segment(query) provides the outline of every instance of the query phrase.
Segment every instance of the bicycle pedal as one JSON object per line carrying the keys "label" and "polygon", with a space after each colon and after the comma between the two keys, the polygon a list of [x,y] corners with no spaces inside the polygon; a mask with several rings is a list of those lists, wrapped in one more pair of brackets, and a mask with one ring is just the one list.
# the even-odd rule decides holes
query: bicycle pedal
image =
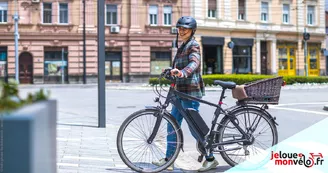
{"label": "bicycle pedal", "polygon": [[198,158],[198,162],[202,163],[201,162],[203,161],[204,155],[200,155]]}

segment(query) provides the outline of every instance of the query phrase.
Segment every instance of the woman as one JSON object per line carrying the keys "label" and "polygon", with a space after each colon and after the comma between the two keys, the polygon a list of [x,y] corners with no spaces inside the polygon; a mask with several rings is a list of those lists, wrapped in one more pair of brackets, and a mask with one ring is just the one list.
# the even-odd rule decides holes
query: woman
{"label": "woman", "polygon": [[[202,98],[205,94],[205,90],[203,80],[201,74],[201,66],[200,47],[196,40],[193,37],[197,28],[196,20],[192,17],[188,16],[182,16],[178,21],[176,25],[178,31],[177,40],[178,40],[178,36],[183,40],[183,44],[181,46],[178,50],[175,58],[173,64],[173,68],[170,73],[178,78],[176,78],[175,86],[177,90],[184,93],[195,97]],[[162,159],[158,162],[154,162],[152,163],[159,166],[164,164],[173,154],[176,149],[174,143],[176,135],[167,135],[167,147],[166,158]],[[206,160],[198,171],[207,171],[216,167],[218,164],[212,153],[208,156],[206,156]],[[198,111],[200,103],[198,101],[182,100],[178,98],[184,108],[192,108]],[[181,127],[183,116],[179,112],[173,105],[171,115],[174,116]],[[174,170],[173,164],[167,170]],[[172,127],[168,126],[168,131],[172,131]],[[193,132],[191,131],[192,135],[196,138]],[[177,47],[177,41],[176,42]]]}

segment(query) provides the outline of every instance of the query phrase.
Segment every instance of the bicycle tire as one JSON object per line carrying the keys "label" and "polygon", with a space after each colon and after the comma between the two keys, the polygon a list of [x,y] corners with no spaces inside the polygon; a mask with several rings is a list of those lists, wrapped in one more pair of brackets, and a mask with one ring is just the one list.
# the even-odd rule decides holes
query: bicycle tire
{"label": "bicycle tire", "polygon": [[155,109],[144,109],[133,113],[127,118],[125,120],[120,127],[118,133],[116,141],[119,155],[123,162],[130,168],[135,171],[140,172],[151,173],[156,172],[160,172],[164,170],[170,166],[175,161],[179,154],[182,144],[183,146],[182,137],[182,133],[175,119],[170,114],[166,113],[164,113],[162,122],[165,118],[168,122],[170,122],[173,128],[176,133],[177,143],[179,144],[170,160],[168,160],[165,164],[161,166],[157,169],[151,171],[143,168],[139,166],[139,167],[136,166],[131,163],[125,154],[123,149],[122,142],[123,135],[127,126],[135,119],[145,114],[146,113],[153,113],[151,114],[159,113],[159,110]]}
{"label": "bicycle tire", "polygon": [[[278,134],[276,126],[274,120],[265,113],[263,111],[256,109],[248,107],[246,107],[242,109],[236,109],[231,111],[230,114],[231,115],[240,115],[240,113],[245,112],[251,112],[255,113],[265,120],[269,125],[271,129],[272,135],[273,133],[273,138],[271,146],[268,147],[274,147],[278,142]],[[224,117],[221,121],[219,126],[218,129],[219,134],[218,135],[217,142],[222,142],[223,140],[224,130],[229,122],[231,122],[231,121],[228,117]],[[228,155],[226,151],[220,151],[220,153],[222,157],[230,166],[234,167],[239,164],[235,162],[228,156]],[[248,165],[247,168],[245,168],[239,167],[242,169],[256,169],[263,166],[266,162],[267,164],[267,160],[262,160],[261,162],[253,166],[253,167]],[[224,145],[217,147],[221,150],[225,149],[224,148]],[[265,157],[267,158],[270,158],[270,152],[269,157]]]}

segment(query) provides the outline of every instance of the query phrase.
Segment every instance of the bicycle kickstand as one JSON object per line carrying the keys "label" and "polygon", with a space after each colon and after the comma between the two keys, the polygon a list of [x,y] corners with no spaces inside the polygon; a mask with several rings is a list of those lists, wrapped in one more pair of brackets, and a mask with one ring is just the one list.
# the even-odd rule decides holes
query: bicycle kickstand
{"label": "bicycle kickstand", "polygon": [[198,158],[198,162],[200,162],[201,163],[204,157],[204,155],[202,153]]}

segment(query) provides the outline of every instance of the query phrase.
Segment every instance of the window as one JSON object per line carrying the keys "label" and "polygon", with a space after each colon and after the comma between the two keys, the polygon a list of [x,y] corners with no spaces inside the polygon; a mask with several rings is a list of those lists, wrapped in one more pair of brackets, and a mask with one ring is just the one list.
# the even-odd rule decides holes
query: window
{"label": "window", "polygon": [[217,11],[216,13],[217,9],[216,11],[217,7],[216,4],[217,4],[216,0],[208,0],[208,17],[214,18],[218,15],[216,15]]}
{"label": "window", "polygon": [[246,7],[245,4],[245,0],[239,0],[238,3],[238,19],[241,20],[245,20],[245,11]]}
{"label": "window", "polygon": [[310,69],[316,69],[318,68],[317,57],[317,49],[310,48],[309,51],[310,65]]}
{"label": "window", "polygon": [[117,5],[111,5],[107,4],[106,7],[106,24],[117,24]]}
{"label": "window", "polygon": [[279,48],[278,51],[279,68],[279,70],[288,70],[288,64],[287,60],[288,62],[287,53],[287,48]]}
{"label": "window", "polygon": [[50,3],[43,3],[43,23],[52,23],[52,4]]}
{"label": "window", "polygon": [[7,21],[7,17],[8,3],[6,2],[0,2],[0,23],[6,23]]}
{"label": "window", "polygon": [[310,25],[314,25],[315,23],[315,7],[314,6],[310,6],[309,4],[307,12],[307,24]]}
{"label": "window", "polygon": [[269,8],[268,2],[261,2],[261,21],[266,22],[268,22]]}
{"label": "window", "polygon": [[7,75],[7,49],[2,47],[0,47],[0,78],[6,77]]}
{"label": "window", "polygon": [[64,74],[65,81],[68,81],[68,70],[67,53],[62,54],[62,51],[58,51],[45,51],[44,54],[44,73],[45,79],[43,79],[47,82],[50,82],[61,83],[62,79],[62,75],[64,72]]}
{"label": "window", "polygon": [[287,24],[291,21],[289,21],[290,15],[289,17],[290,5],[288,4],[283,4],[283,23]]}
{"label": "window", "polygon": [[60,3],[59,6],[59,10],[60,12],[59,11],[60,15],[59,13],[60,20],[59,18],[59,23],[68,23],[68,4],[66,3]]}
{"label": "window", "polygon": [[289,50],[289,54],[290,58],[289,56],[290,65],[290,69],[294,69],[294,58],[292,57],[295,57],[295,49],[294,48],[290,48]]}
{"label": "window", "polygon": [[164,25],[171,25],[172,23],[172,7],[170,6],[164,6]]}
{"label": "window", "polygon": [[151,75],[156,75],[161,74],[162,70],[163,69],[169,67],[171,64],[171,52],[156,51],[152,51],[151,54]]}
{"label": "window", "polygon": [[156,5],[150,5],[149,8],[149,24],[152,25],[157,25],[158,21],[157,23],[158,8]]}
{"label": "window", "polygon": [[121,80],[122,72],[122,67],[121,69],[122,62],[121,64],[122,56],[122,52],[110,51],[106,51],[105,54],[105,70],[106,80]]}
{"label": "window", "polygon": [[252,56],[251,52],[252,48],[251,46],[235,46],[233,49],[233,72],[238,74],[239,73],[250,73],[252,72],[251,67]]}

